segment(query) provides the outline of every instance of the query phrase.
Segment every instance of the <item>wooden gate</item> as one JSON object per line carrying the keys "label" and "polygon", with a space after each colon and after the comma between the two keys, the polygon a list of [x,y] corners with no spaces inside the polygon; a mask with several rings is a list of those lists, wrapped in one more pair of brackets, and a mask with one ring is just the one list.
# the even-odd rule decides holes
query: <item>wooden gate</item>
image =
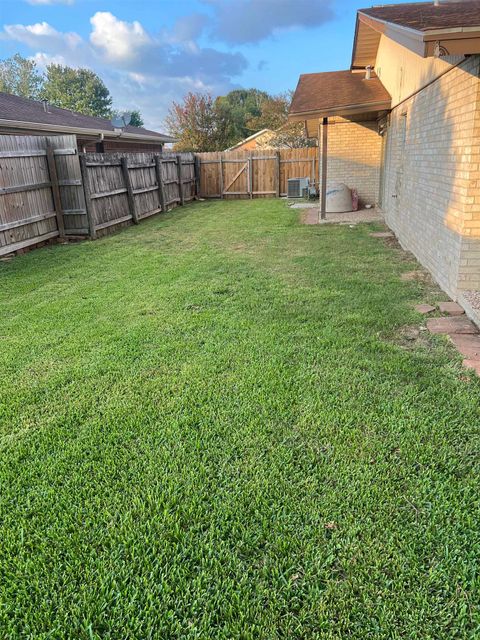
{"label": "wooden gate", "polygon": [[318,148],[303,148],[298,149],[267,150],[220,152],[212,152],[196,154],[199,170],[200,195],[204,198],[225,198],[232,199],[278,197],[287,195],[288,178],[308,177],[315,184],[318,180]]}

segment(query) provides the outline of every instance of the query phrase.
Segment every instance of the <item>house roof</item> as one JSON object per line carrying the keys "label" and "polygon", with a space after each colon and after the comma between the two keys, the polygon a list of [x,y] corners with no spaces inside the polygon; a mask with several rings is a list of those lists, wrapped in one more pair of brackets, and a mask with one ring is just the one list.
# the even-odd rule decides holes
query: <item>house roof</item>
{"label": "house roof", "polygon": [[[36,101],[10,94],[0,92],[0,127],[11,126],[17,128],[36,128],[35,124],[43,131],[62,131],[80,134],[104,133],[107,137],[119,136],[109,119],[85,115],[70,110],[48,105],[46,110],[43,101]],[[122,137],[132,140],[137,139],[144,142],[175,142],[174,138],[158,132],[139,127],[129,125],[122,129]]]}
{"label": "house roof", "polygon": [[433,2],[424,2],[377,6],[358,10],[352,58],[352,68],[364,68],[367,64],[374,65],[379,44],[382,34],[422,57],[467,55],[480,53],[480,0],[460,0],[456,1],[444,0],[437,5]]}
{"label": "house roof", "polygon": [[226,150],[226,151],[230,151],[235,149],[250,141],[255,139],[265,134],[269,133],[274,134],[274,133],[275,132],[270,129],[266,128],[259,131],[240,141],[231,147],[227,149]]}
{"label": "house roof", "polygon": [[367,9],[360,9],[359,12],[372,18],[419,31],[426,31],[430,30],[480,26],[480,0],[464,0],[456,2],[441,2],[437,7],[433,2],[409,3],[394,5],[375,6]]}
{"label": "house roof", "polygon": [[290,119],[300,119],[308,117],[314,117],[371,111],[376,111],[390,108],[391,96],[373,72],[371,78],[367,80],[364,72],[357,72],[349,70],[340,71],[304,74],[300,76],[293,98],[289,113]]}

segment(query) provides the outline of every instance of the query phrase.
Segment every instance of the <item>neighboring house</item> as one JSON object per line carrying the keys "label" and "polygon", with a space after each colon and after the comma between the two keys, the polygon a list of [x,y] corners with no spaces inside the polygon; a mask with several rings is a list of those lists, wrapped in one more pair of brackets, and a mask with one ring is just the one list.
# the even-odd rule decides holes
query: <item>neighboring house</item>
{"label": "neighboring house", "polygon": [[341,181],[357,189],[362,202],[378,202],[384,210],[386,221],[405,248],[410,250],[453,298],[461,298],[463,290],[480,288],[480,0],[458,2],[431,2],[388,5],[358,10],[351,68],[345,71],[304,75],[300,77],[290,111],[290,121],[304,121],[309,134],[318,136],[322,156],[320,181],[323,205],[325,199],[326,181]]}
{"label": "neighboring house", "polygon": [[158,132],[148,130],[141,127],[127,126],[123,129],[115,129],[108,119],[84,115],[65,109],[55,107],[44,101],[36,101],[5,93],[0,92],[0,134],[31,135],[48,135],[75,134],[79,150],[86,151],[109,152],[162,151],[165,143],[176,142],[173,138]]}
{"label": "neighboring house", "polygon": [[263,148],[267,147],[272,138],[274,138],[276,134],[273,130],[267,128],[259,131],[255,133],[234,145],[225,151],[238,151],[253,150],[257,148]]}

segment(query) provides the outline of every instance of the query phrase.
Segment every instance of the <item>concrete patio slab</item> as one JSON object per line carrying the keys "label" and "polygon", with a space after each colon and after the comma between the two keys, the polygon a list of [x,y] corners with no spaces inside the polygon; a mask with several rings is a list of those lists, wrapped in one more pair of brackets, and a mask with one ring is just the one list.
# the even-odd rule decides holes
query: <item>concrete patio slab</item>
{"label": "concrete patio slab", "polygon": [[427,321],[427,329],[434,334],[478,334],[478,329],[469,319],[464,316],[459,316],[455,317],[448,317],[432,318]]}
{"label": "concrete patio slab", "polygon": [[382,213],[377,209],[373,208],[369,209],[361,209],[357,211],[342,213],[327,213],[325,219],[321,219],[320,214],[320,210],[318,207],[314,208],[307,208],[294,205],[292,208],[304,209],[301,213],[301,220],[303,224],[311,225],[316,224],[356,224],[368,222],[383,221]]}
{"label": "concrete patio slab", "polygon": [[390,238],[394,237],[394,234],[391,232],[385,231],[387,232],[375,232],[369,233],[369,236],[376,238]]}
{"label": "concrete patio slab", "polygon": [[465,313],[464,309],[458,304],[452,301],[446,301],[444,302],[440,302],[438,305],[440,312],[449,314],[451,316],[459,316]]}

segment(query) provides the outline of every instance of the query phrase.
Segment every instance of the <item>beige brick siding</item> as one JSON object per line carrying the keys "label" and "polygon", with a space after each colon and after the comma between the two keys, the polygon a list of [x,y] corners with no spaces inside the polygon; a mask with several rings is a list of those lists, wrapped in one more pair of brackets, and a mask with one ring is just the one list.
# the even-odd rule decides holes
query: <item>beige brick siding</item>
{"label": "beige brick siding", "polygon": [[372,203],[378,203],[381,153],[381,137],[378,133],[377,121],[356,122],[339,117],[329,118],[327,147],[328,151],[327,174],[327,182],[343,182],[351,188],[357,188],[361,204]]}
{"label": "beige brick siding", "polygon": [[391,112],[386,144],[383,204],[387,223],[395,232],[402,245],[411,251],[450,295],[456,299],[459,289],[480,288],[480,152],[479,81],[480,56],[472,56],[399,105]]}

